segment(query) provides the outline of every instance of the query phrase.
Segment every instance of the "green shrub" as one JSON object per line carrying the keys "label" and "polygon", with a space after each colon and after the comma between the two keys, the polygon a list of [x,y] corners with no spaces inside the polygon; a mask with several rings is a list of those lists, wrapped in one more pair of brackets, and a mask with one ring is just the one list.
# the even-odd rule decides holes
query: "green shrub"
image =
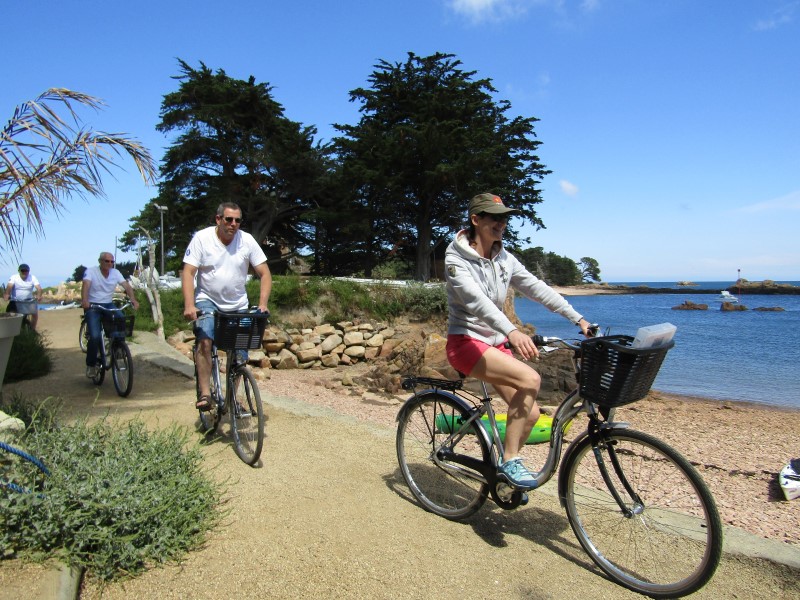
{"label": "green shrub", "polygon": [[[187,322],[183,315],[183,297],[180,289],[160,290],[160,299],[164,321],[164,330],[167,337],[187,327]],[[156,331],[156,324],[152,317],[152,310],[144,290],[136,290],[136,297],[141,306],[136,314],[135,329],[146,331]]]}
{"label": "green shrub", "polygon": [[13,338],[6,371],[4,379],[4,383],[33,379],[45,375],[51,371],[52,365],[48,339],[44,335],[34,332],[24,327],[17,336]]}
{"label": "green shrub", "polygon": [[[223,487],[209,479],[203,468],[203,458],[196,443],[191,445],[189,431],[175,426],[162,430],[151,431],[139,420],[116,424],[105,420],[92,424],[82,421],[70,426],[58,427],[33,425],[19,442],[31,454],[41,459],[50,471],[50,475],[38,478],[38,487],[31,493],[0,493],[0,556],[20,556],[36,560],[59,559],[74,567],[82,567],[103,581],[133,576],[154,565],[178,561],[187,552],[198,547],[224,514],[219,509]],[[31,488],[33,465],[15,460],[14,480]]]}
{"label": "green shrub", "polygon": [[[447,313],[447,300],[444,286],[430,286],[414,283],[399,287],[377,284],[370,285],[330,278],[288,275],[274,277],[269,303],[273,322],[280,323],[281,313],[305,309],[321,315],[324,321],[331,323],[361,319],[390,320],[406,315],[422,320],[439,318]],[[161,300],[165,323],[165,332],[167,336],[188,327],[183,315],[183,298],[180,290],[161,290]],[[137,315],[136,328],[151,331],[156,330],[144,292],[137,292],[141,307]],[[260,282],[252,279],[246,286],[250,306],[258,304]]]}
{"label": "green shrub", "polygon": [[448,309],[447,300],[447,296],[445,286],[426,286],[422,284],[411,284],[404,288],[403,298],[405,307],[407,311],[417,317],[422,318],[447,314]]}

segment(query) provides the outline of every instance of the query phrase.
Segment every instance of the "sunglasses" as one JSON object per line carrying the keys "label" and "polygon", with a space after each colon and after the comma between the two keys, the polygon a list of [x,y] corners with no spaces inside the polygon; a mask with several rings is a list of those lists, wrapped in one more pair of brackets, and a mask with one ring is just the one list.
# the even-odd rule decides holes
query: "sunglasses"
{"label": "sunglasses", "polygon": [[102,262],[107,263],[115,264],[115,260],[106,259],[102,259]]}
{"label": "sunglasses", "polygon": [[227,216],[226,217],[222,217],[222,218],[225,222],[229,224],[234,223],[239,224],[242,222],[242,218],[239,218]]}
{"label": "sunglasses", "polygon": [[509,218],[508,214],[500,214],[481,213],[481,215],[479,216],[491,218],[494,222],[498,222],[498,223],[502,222],[504,223],[508,222]]}

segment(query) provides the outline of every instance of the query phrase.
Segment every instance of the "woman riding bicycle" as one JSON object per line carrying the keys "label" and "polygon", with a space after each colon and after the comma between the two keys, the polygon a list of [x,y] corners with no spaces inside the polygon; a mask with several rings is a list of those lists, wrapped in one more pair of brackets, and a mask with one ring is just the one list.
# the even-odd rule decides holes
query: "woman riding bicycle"
{"label": "woman riding bicycle", "polygon": [[540,415],[537,399],[541,381],[539,374],[529,365],[516,359],[506,345],[506,341],[526,360],[538,357],[538,351],[530,337],[518,329],[501,310],[510,287],[573,322],[587,336],[590,325],[561,295],[533,275],[513,256],[503,249],[502,239],[509,217],[520,212],[504,205],[499,197],[493,194],[483,193],[471,198],[468,212],[469,228],[458,232],[445,253],[445,268],[449,311],[447,353],[450,364],[459,372],[490,383],[509,406],[507,418],[504,462],[499,468],[507,480],[520,489],[531,489],[536,481],[522,462],[519,453]]}
{"label": "woman riding bicycle", "polygon": [[[213,312],[217,310],[231,312],[243,310],[249,306],[245,285],[248,272],[251,265],[260,280],[259,311],[266,312],[272,281],[265,254],[252,235],[240,230],[242,211],[236,203],[224,203],[219,206],[215,217],[216,225],[202,230],[195,234],[186,250],[182,275],[182,288],[184,300],[184,316],[195,323],[194,330],[197,342],[195,357],[198,377],[198,396],[195,408],[206,412],[212,408],[210,391],[211,351],[214,329]],[[197,313],[210,313],[199,317]]]}

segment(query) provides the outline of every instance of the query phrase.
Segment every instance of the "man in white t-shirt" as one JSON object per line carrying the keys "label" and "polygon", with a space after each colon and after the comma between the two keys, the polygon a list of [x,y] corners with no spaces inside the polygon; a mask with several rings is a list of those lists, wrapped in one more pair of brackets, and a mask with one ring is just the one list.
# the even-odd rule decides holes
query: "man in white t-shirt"
{"label": "man in white t-shirt", "polygon": [[87,345],[86,362],[86,374],[91,380],[96,376],[99,365],[99,354],[102,341],[100,310],[91,310],[91,304],[96,304],[106,308],[114,308],[113,299],[113,294],[118,284],[122,286],[136,311],[139,307],[132,287],[119,270],[114,267],[115,261],[113,255],[107,252],[102,252],[99,257],[99,264],[86,270],[82,279],[81,302],[84,312],[89,338]]}
{"label": "man in white t-shirt", "polygon": [[35,331],[38,320],[38,305],[42,297],[42,289],[37,278],[31,274],[29,266],[23,263],[19,265],[18,272],[10,277],[4,293],[4,298],[10,301],[6,311],[29,315],[31,329]]}
{"label": "man in white t-shirt", "polygon": [[[213,311],[233,312],[248,309],[248,300],[245,287],[248,271],[251,267],[260,279],[260,289],[258,307],[261,312],[268,313],[267,305],[272,285],[272,279],[263,250],[252,235],[240,230],[242,211],[236,203],[224,203],[219,206],[215,217],[216,225],[197,232],[192,239],[185,253],[182,275],[182,288],[184,299],[184,315],[188,320],[195,321],[194,330],[197,342],[195,356],[198,379],[198,394],[196,409],[209,411],[212,407],[210,395],[211,351],[214,323]],[[198,317],[198,312],[209,313]]]}

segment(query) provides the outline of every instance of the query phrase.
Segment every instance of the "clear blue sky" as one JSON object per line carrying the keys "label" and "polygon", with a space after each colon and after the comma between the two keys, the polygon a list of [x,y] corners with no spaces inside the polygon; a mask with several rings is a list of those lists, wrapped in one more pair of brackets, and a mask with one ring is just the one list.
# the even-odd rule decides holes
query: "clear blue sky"
{"label": "clear blue sky", "polygon": [[[800,245],[797,241],[800,196],[800,0],[516,0],[296,1],[140,0],[136,2],[30,0],[25,5],[5,3],[5,59],[0,90],[0,119],[9,119],[15,106],[51,87],[66,87],[102,98],[108,106],[100,113],[83,112],[84,121],[95,129],[129,134],[144,143],[159,161],[170,139],[155,131],[162,97],[177,88],[177,58],[225,71],[233,77],[269,83],[290,119],[318,127],[320,140],[333,136],[332,123],[355,123],[359,115],[347,92],[366,83],[376,61],[404,62],[409,51],[425,56],[439,51],[455,54],[467,69],[492,80],[500,98],[511,101],[513,113],[539,118],[540,159],[553,172],[543,181],[542,231],[525,230],[534,246],[579,260],[586,255],[597,259],[605,281],[735,280],[738,268],[746,279],[800,280]],[[27,236],[21,257],[46,286],[65,280],[79,264],[93,265],[100,251],[109,250],[156,191],[141,184],[130,161],[105,180],[108,199],[68,200],[66,215],[46,219],[44,239]],[[0,257],[3,279],[15,270],[17,257]]]}

